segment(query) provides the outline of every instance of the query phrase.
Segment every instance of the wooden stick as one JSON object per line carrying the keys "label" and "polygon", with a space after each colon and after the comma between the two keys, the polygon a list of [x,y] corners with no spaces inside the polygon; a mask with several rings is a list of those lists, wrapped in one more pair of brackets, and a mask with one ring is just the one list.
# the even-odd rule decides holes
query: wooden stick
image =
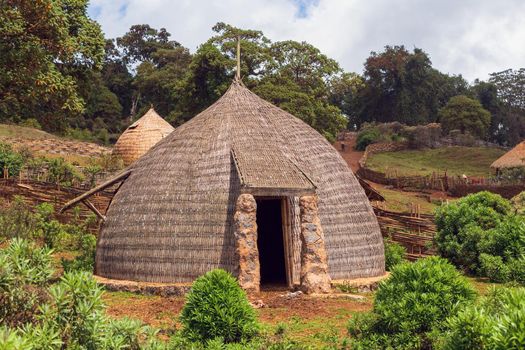
{"label": "wooden stick", "polygon": [[83,199],[82,202],[93,212],[104,222],[106,221],[106,217],[101,213],[100,212],[88,199]]}
{"label": "wooden stick", "polygon": [[68,209],[72,206],[79,202],[104,189],[116,183],[125,179],[131,174],[131,169],[122,173],[114,178],[109,180],[98,186],[88,191],[72,200],[68,202],[61,208],[59,212],[61,213]]}
{"label": "wooden stick", "polygon": [[240,36],[238,36],[237,39],[237,56],[236,58],[237,64],[236,79],[239,80],[240,80],[241,69],[240,60],[240,53],[241,55],[240,48]]}

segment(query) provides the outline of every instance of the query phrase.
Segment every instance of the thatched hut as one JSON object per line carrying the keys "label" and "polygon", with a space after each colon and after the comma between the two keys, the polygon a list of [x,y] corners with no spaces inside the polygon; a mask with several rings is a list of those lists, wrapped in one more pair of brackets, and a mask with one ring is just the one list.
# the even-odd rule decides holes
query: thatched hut
{"label": "thatched hut", "polygon": [[160,116],[156,112],[152,107],[139,119],[127,128],[119,138],[114,146],[112,154],[121,158],[126,166],[131,164],[143,155],[152,147],[175,129]]}
{"label": "thatched hut", "polygon": [[525,167],[525,140],[517,145],[512,149],[499,158],[491,164],[491,168],[495,169],[496,171],[500,171],[504,169]]}
{"label": "thatched hut", "polygon": [[[116,179],[99,188],[123,181],[108,210],[98,240],[96,258],[96,274],[105,278],[157,282],[189,282],[213,268],[223,268],[237,275],[243,288],[257,290],[260,284],[275,283],[291,286],[299,284],[309,291],[326,291],[331,279],[349,279],[382,275],[385,271],[383,242],[378,223],[364,191],[337,151],[319,133],[299,119],[260,98],[236,80],[217,102],[167,136]],[[71,202],[68,206],[86,198],[96,189]]]}

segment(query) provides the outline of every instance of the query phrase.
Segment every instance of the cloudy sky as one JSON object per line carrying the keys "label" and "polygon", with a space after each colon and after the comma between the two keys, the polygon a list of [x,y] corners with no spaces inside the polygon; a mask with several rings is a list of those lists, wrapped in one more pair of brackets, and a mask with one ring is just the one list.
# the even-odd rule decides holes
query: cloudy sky
{"label": "cloudy sky", "polygon": [[322,52],[337,60],[345,70],[362,73],[364,61],[371,51],[380,51],[386,45],[402,44],[409,48],[420,47],[429,54],[435,67],[446,73],[461,74],[470,81],[476,78],[487,79],[489,73],[506,69],[525,67],[525,0],[91,0],[89,14],[100,23],[107,37],[121,36],[133,24],[148,24],[156,28],[164,27],[172,34],[172,38],[193,51],[212,35],[211,27],[217,22],[222,21],[242,28],[262,30],[272,41],[289,40],[306,41],[320,48]]}

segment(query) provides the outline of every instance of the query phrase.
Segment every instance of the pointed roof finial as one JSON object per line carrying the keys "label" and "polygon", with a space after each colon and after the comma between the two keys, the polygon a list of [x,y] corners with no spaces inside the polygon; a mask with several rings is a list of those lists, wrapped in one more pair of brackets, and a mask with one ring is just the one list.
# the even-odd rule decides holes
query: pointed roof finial
{"label": "pointed roof finial", "polygon": [[238,36],[237,39],[237,53],[236,58],[237,62],[236,79],[236,80],[240,80],[240,74],[241,69],[240,62],[240,36]]}

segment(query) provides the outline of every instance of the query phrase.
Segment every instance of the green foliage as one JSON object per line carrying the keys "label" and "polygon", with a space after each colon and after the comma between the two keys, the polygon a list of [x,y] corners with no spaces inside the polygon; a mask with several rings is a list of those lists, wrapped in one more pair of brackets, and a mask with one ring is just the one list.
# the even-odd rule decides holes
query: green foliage
{"label": "green foliage", "polygon": [[501,288],[492,290],[490,294],[477,304],[465,308],[447,320],[446,327],[447,331],[440,336],[437,349],[450,350],[459,350],[482,349],[491,350],[516,349],[523,349],[525,345],[525,288],[510,289]]}
{"label": "green foliage", "polygon": [[403,46],[386,46],[382,52],[372,52],[365,62],[364,67],[364,81],[365,85],[358,93],[356,104],[356,112],[358,116],[359,122],[390,122],[397,121],[409,125],[424,124],[436,121],[439,108],[445,104],[450,97],[466,92],[468,84],[461,76],[449,76],[441,73],[433,68],[429,57],[423,50],[416,48],[411,52]]}
{"label": "green foliage", "polygon": [[34,322],[38,307],[46,298],[42,287],[48,284],[53,274],[51,251],[47,248],[38,248],[36,245],[25,240],[15,238],[9,244],[6,249],[0,250],[0,323],[11,326],[19,326],[30,322]]}
{"label": "green foliage", "polygon": [[69,261],[64,259],[63,258],[61,262],[65,272],[76,271],[81,271],[92,272],[94,269],[95,258],[96,248],[96,237],[91,234],[84,234],[79,237],[79,245],[78,250],[80,251],[80,255],[73,260]]}
{"label": "green foliage", "polygon": [[454,202],[440,207],[436,211],[436,217],[437,233],[435,237],[435,242],[440,255],[450,260],[452,263],[461,268],[465,268],[471,271],[476,271],[478,264],[478,259],[480,252],[478,248],[478,243],[485,234],[486,231],[496,227],[512,210],[509,202],[500,196],[489,192],[481,192],[469,195]]}
{"label": "green foliage", "polygon": [[384,239],[385,259],[385,266],[387,271],[391,271],[394,267],[405,260],[406,249],[401,245],[388,239]]}
{"label": "green foliage", "polygon": [[463,95],[451,97],[446,105],[439,112],[439,116],[442,128],[445,133],[448,133],[453,130],[458,130],[463,134],[469,133],[474,136],[481,138],[485,137],[490,126],[491,116],[489,112],[483,108],[479,101],[475,100]]}
{"label": "green foliage", "polygon": [[19,196],[15,196],[11,202],[6,205],[0,206],[0,227],[2,227],[2,232],[0,232],[0,237],[5,238],[12,238],[16,237],[21,238],[31,238],[36,236],[36,232],[38,225],[37,219],[30,210],[30,208],[26,202]]}
{"label": "green foliage", "polygon": [[3,1],[0,5],[0,35],[10,40],[0,40],[0,89],[3,93],[0,98],[0,120],[10,120],[15,121],[37,117],[40,124],[49,130],[63,130],[68,116],[83,111],[84,101],[79,97],[74,75],[75,70],[91,69],[99,66],[103,57],[104,39],[99,25],[87,17],[87,0],[33,1],[23,0]]}
{"label": "green foliage", "polygon": [[426,348],[430,342],[430,335],[433,329],[441,327],[446,318],[455,314],[461,306],[472,302],[475,296],[475,292],[464,277],[451,265],[446,260],[436,257],[431,257],[412,263],[404,263],[396,266],[393,270],[389,279],[381,283],[377,292],[372,313],[352,320],[349,326],[349,332],[353,339],[352,349],[365,349],[369,348],[378,349],[392,348],[399,349],[415,349]]}
{"label": "green foliage", "polygon": [[359,132],[356,142],[356,147],[355,145],[356,150],[363,151],[365,150],[367,146],[378,141],[379,140],[381,136],[378,129],[371,127],[372,128],[367,128]]}
{"label": "green foliage", "polygon": [[183,332],[189,339],[204,342],[220,337],[227,343],[246,341],[254,337],[259,329],[254,310],[249,303],[245,293],[231,275],[223,270],[217,269],[207,273],[196,280],[193,285],[181,314],[181,321],[184,326]]}
{"label": "green foliage", "polygon": [[8,171],[9,176],[18,176],[20,170],[24,162],[23,157],[17,152],[13,150],[10,144],[2,143],[0,141],[0,170],[3,174],[4,170]]}
{"label": "green foliage", "polygon": [[518,215],[514,215],[510,202],[497,195],[486,192],[481,192],[463,198],[451,204],[439,208],[436,213],[436,222],[438,229],[435,239],[436,244],[441,255],[447,258],[459,267],[466,268],[472,273],[486,277],[495,282],[507,282],[514,281],[520,283],[525,283],[525,217]]}
{"label": "green foliage", "polygon": [[56,158],[48,161],[48,167],[49,181],[62,185],[67,186],[72,186],[74,180],[82,180],[82,175],[78,172],[74,166],[67,162],[62,158]]}

